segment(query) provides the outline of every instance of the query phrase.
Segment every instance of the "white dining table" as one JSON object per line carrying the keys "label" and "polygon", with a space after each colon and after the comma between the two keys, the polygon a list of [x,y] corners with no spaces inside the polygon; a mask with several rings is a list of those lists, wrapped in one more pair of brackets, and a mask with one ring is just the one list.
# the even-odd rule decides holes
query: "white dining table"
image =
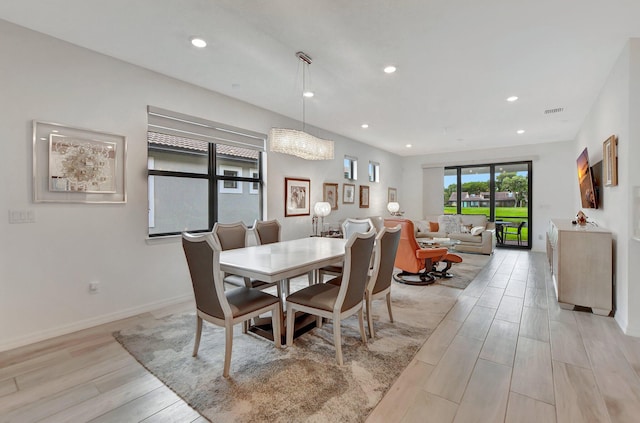
{"label": "white dining table", "polygon": [[[220,270],[228,273],[257,279],[265,282],[279,282],[283,293],[287,291],[286,279],[310,272],[314,272],[314,282],[318,282],[316,269],[342,262],[344,258],[346,239],[338,238],[309,237],[300,239],[222,251],[220,255]],[[297,337],[315,325],[316,317],[297,312],[294,334]],[[270,323],[271,319],[261,318],[256,318],[249,330],[267,338],[273,340],[273,333]],[[285,327],[285,298],[281,298],[281,333],[284,341]]]}
{"label": "white dining table", "polygon": [[342,262],[344,258],[346,239],[338,238],[310,237],[286,241],[269,244],[222,251],[220,255],[220,267],[222,271],[233,274],[257,279],[269,283],[278,282],[330,265]]}

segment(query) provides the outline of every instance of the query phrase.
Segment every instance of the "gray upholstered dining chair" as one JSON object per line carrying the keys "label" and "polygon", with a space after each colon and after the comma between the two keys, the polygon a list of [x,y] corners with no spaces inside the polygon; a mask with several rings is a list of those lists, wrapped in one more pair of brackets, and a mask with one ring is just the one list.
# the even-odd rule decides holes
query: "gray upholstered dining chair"
{"label": "gray upholstered dining chair", "polygon": [[355,233],[350,237],[345,246],[344,270],[341,276],[341,284],[315,284],[297,291],[287,297],[287,317],[286,334],[287,346],[291,346],[293,342],[295,312],[300,311],[317,316],[317,323],[319,327],[323,318],[333,319],[333,335],[337,361],[339,365],[343,365],[343,360],[341,344],[341,320],[358,312],[361,337],[363,342],[368,343],[364,328],[363,311],[364,295],[367,285],[371,259],[375,240],[375,230],[364,233]]}
{"label": "gray upholstered dining chair", "polygon": [[[343,238],[348,239],[352,234],[357,232],[361,233],[365,233],[374,228],[373,222],[368,218],[362,219],[348,218],[341,224]],[[325,274],[329,275],[338,276],[343,272],[343,265],[341,262],[340,264],[336,264],[319,269],[319,281],[323,283]]]}
{"label": "gray upholstered dining chair", "polygon": [[369,333],[372,339],[375,336],[372,315],[372,301],[386,296],[387,307],[390,321],[393,322],[393,318],[391,302],[391,283],[395,260],[401,233],[401,228],[399,225],[393,228],[383,228],[378,234],[376,238],[374,265],[371,272],[370,279],[365,292],[366,310]]}
{"label": "gray upholstered dining chair", "polygon": [[233,333],[233,325],[245,322],[254,317],[267,312],[271,312],[274,335],[274,342],[277,347],[281,347],[280,322],[281,311],[279,298],[262,291],[246,287],[235,288],[225,291],[220,269],[220,263],[219,259],[221,248],[217,240],[210,234],[203,234],[195,235],[182,233],[182,242],[191,277],[197,309],[197,325],[193,353],[193,357],[197,355],[201,336],[203,320],[225,328],[225,352],[223,376],[228,378],[232,353]]}
{"label": "gray upholstered dining chair", "polygon": [[262,245],[269,244],[281,241],[281,226],[277,219],[264,221],[262,220],[255,220],[253,226],[254,231],[256,236],[256,240],[258,245]]}
{"label": "gray upholstered dining chair", "polygon": [[[212,231],[213,236],[221,247],[222,251],[247,247],[247,242],[248,230],[246,226],[243,222],[239,222],[227,224],[216,222]],[[276,285],[280,289],[278,283],[269,283],[251,278],[225,273],[224,276],[224,282],[237,286],[244,286],[259,289],[264,289]]]}
{"label": "gray upholstered dining chair", "polygon": [[[277,219],[265,221],[255,220],[253,225],[256,241],[258,245],[262,245],[269,244],[281,241],[281,226]],[[290,281],[288,278],[285,284],[285,291],[284,296],[289,295]],[[307,273],[308,283],[309,285],[313,284],[313,271]]]}

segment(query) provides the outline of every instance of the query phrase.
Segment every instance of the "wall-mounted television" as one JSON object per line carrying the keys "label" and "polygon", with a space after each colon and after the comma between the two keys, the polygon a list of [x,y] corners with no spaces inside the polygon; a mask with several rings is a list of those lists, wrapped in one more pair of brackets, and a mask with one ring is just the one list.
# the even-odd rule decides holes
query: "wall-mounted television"
{"label": "wall-mounted television", "polygon": [[592,170],[590,166],[587,148],[585,148],[579,156],[577,160],[577,168],[581,199],[582,208],[598,208],[598,193],[595,188]]}

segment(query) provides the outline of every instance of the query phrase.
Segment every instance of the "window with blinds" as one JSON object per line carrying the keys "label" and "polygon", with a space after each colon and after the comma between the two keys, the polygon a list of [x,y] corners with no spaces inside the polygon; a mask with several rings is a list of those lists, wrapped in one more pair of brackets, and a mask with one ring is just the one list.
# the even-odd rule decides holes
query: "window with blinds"
{"label": "window with blinds", "polygon": [[148,111],[148,233],[150,237],[176,235],[184,231],[195,232],[210,231],[216,221],[227,223],[241,220],[249,226],[256,219],[260,219],[262,214],[262,156],[265,149],[266,135],[149,106]]}

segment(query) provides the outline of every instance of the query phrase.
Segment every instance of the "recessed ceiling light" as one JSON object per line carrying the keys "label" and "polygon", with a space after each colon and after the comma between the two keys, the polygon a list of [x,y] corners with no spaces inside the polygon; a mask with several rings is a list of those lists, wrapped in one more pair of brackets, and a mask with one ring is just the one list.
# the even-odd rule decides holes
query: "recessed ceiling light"
{"label": "recessed ceiling light", "polygon": [[518,98],[517,96],[511,96],[507,98],[506,101],[510,102],[514,102],[519,99]]}
{"label": "recessed ceiling light", "polygon": [[411,148],[412,146],[412,144],[406,144],[406,148]]}
{"label": "recessed ceiling light", "polygon": [[360,126],[364,129],[366,129],[370,126],[369,125],[365,123]]}
{"label": "recessed ceiling light", "polygon": [[396,72],[397,68],[394,66],[391,65],[386,67],[385,66],[384,71],[385,73],[390,74]]}
{"label": "recessed ceiling light", "polygon": [[314,96],[314,92],[310,91],[305,91],[303,94],[304,97],[309,98],[313,97]]}
{"label": "recessed ceiling light", "polygon": [[521,129],[519,130],[517,130],[517,134],[521,134],[525,133],[525,130]]}
{"label": "recessed ceiling light", "polygon": [[207,46],[207,42],[203,39],[198,37],[192,37],[191,40],[192,45],[198,48],[203,48]]}

